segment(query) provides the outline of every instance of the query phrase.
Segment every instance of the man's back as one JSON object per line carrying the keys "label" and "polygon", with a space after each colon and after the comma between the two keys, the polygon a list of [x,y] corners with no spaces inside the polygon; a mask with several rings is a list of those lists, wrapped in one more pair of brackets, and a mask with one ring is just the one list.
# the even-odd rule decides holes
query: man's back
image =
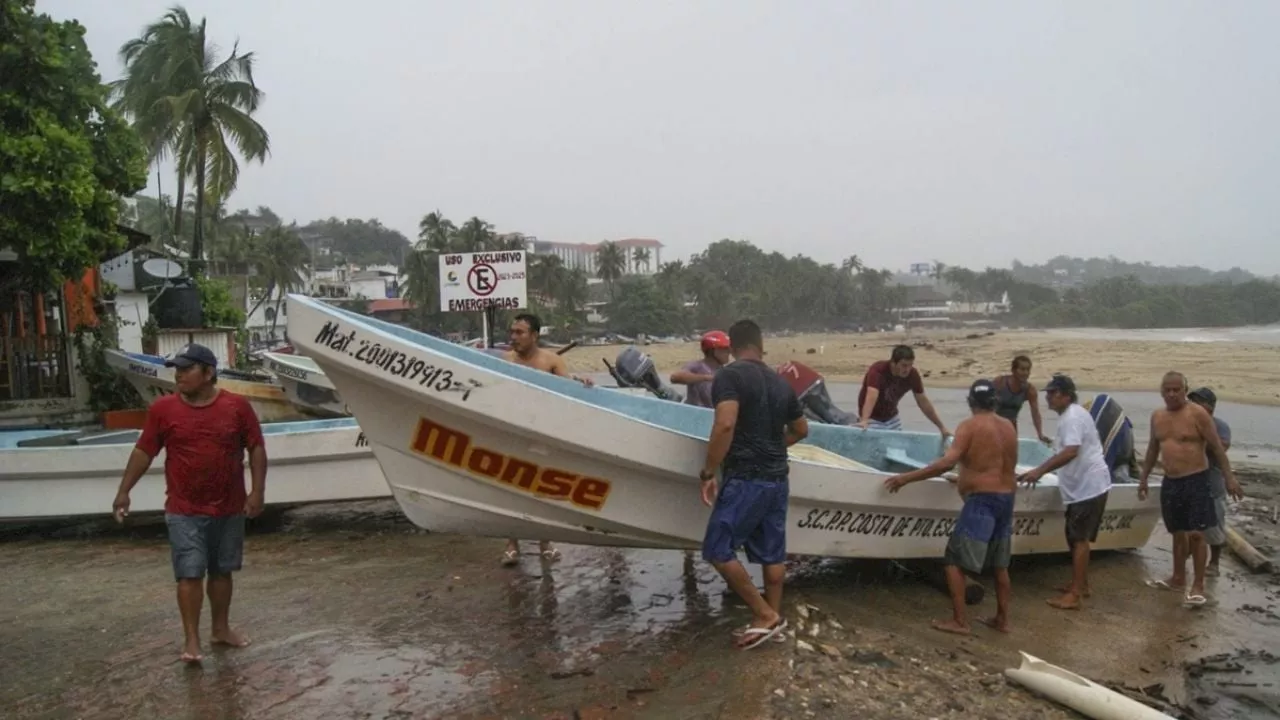
{"label": "man's back", "polygon": [[960,461],[958,486],[962,496],[974,492],[1004,493],[1016,491],[1016,465],[1018,449],[1017,433],[1012,423],[992,412],[977,413],[963,422],[958,428],[955,442],[963,444],[964,452]]}
{"label": "man's back", "polygon": [[802,416],[802,411],[793,389],[772,369],[757,360],[738,360],[719,370],[712,385],[713,404],[731,400],[739,404],[733,439],[724,462],[725,474],[747,476],[755,478],[785,478],[788,474],[786,442],[786,425]]}

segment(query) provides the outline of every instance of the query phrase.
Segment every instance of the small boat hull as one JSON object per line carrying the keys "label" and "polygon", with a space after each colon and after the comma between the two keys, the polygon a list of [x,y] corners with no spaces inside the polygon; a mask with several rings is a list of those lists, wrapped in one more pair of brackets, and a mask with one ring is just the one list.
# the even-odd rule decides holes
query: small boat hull
{"label": "small boat hull", "polygon": [[[305,415],[290,402],[279,383],[238,377],[234,371],[221,371],[217,380],[219,388],[243,397],[250,402],[261,423],[269,423],[305,419]],[[112,350],[106,350],[104,354],[108,364],[118,371],[138,392],[148,405],[164,395],[172,394],[176,387],[173,368],[165,368],[163,357]]]}
{"label": "small boat hull", "polygon": [[[87,439],[88,444],[35,447],[13,447],[18,439],[31,439],[33,434],[0,433],[0,494],[0,522],[47,520],[108,514],[124,468],[135,444],[138,431],[118,431]],[[263,425],[268,459],[267,505],[286,505],[389,497],[390,491],[377,462],[353,419]],[[162,512],[165,498],[163,451],[131,494],[131,514]],[[44,432],[50,443],[72,433]]]}
{"label": "small boat hull", "polygon": [[275,375],[283,390],[286,398],[296,407],[309,415],[328,418],[346,417],[350,415],[346,406],[329,380],[314,362],[301,355],[264,352],[263,356],[268,370]]}
{"label": "small boat hull", "polygon": [[[296,347],[321,367],[360,422],[398,502],[412,522],[434,531],[650,548],[694,548],[700,544],[710,511],[699,501],[697,474],[705,453],[712,412],[702,408],[591,388],[296,296],[290,302],[289,335]],[[962,501],[946,480],[924,481],[891,495],[882,488],[887,472],[906,470],[892,458],[929,462],[941,451],[938,436],[813,424],[808,444],[795,452],[791,463],[788,553],[839,557],[940,558]],[[1052,477],[1034,489],[1018,491],[1013,549],[1018,554],[1065,552],[1063,504]],[[1136,484],[1114,486],[1096,549],[1127,549],[1144,545],[1159,519],[1158,488],[1147,501],[1138,501]],[[1029,438],[1020,448],[1022,464],[1039,464],[1050,451]]]}

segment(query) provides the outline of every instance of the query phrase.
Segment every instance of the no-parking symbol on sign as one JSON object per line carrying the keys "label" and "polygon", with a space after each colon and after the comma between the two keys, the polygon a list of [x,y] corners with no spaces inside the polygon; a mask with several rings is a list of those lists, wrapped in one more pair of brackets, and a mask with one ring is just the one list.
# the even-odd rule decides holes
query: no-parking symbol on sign
{"label": "no-parking symbol on sign", "polygon": [[498,251],[494,252],[442,254],[439,261],[441,310],[453,312],[478,311],[488,307],[503,309],[519,309],[527,306],[526,253],[522,251]]}

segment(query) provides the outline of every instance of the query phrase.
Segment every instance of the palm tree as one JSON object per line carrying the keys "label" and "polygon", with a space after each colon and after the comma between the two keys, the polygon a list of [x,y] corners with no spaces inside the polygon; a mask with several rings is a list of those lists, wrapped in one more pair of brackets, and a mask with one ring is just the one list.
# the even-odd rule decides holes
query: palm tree
{"label": "palm tree", "polygon": [[612,241],[604,241],[599,246],[596,254],[597,276],[608,284],[611,302],[614,298],[614,283],[623,276],[626,266],[626,254],[624,249]]}
{"label": "palm tree", "polygon": [[240,53],[237,45],[223,61],[216,61],[217,48],[206,40],[206,19],[194,26],[185,8],[176,5],[139,37],[122,45],[120,56],[125,65],[125,77],[114,87],[120,107],[131,116],[156,160],[168,151],[174,155],[179,177],[177,212],[181,212],[184,178],[192,177],[196,186],[195,222],[191,251],[192,274],[202,273],[204,260],[204,210],[209,196],[225,200],[238,182],[239,166],[231,144],[248,160],[264,161],[269,153],[269,134],[252,116],[260,106],[264,96],[253,80],[254,53]]}
{"label": "palm tree", "polygon": [[857,254],[855,254],[850,256],[842,261],[842,269],[853,275],[857,275],[862,271],[864,264]]}
{"label": "palm tree", "polygon": [[301,271],[308,265],[309,253],[306,246],[291,229],[278,224],[268,228],[257,238],[255,264],[258,270],[257,281],[264,288],[264,292],[249,313],[253,313],[265,302],[274,297],[276,313],[272,321],[272,335],[281,306],[287,293],[299,289],[306,284]]}
{"label": "palm tree", "polygon": [[565,284],[567,280],[568,270],[563,264],[561,258],[555,255],[533,255],[529,264],[529,284],[532,290],[540,294],[548,305],[558,305],[562,297]]}
{"label": "palm tree", "polygon": [[632,250],[632,256],[633,266],[638,270],[641,265],[643,265],[647,274],[650,268],[651,251],[646,248],[639,247]]}

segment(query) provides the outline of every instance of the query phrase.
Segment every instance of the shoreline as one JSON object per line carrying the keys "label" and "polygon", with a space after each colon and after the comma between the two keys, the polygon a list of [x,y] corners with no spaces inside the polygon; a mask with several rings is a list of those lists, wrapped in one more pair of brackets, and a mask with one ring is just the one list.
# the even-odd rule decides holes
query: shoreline
{"label": "shoreline", "polygon": [[[1254,395],[1215,390],[1218,401],[1262,407],[1280,407],[1280,397],[1261,397]],[[1119,386],[1095,387],[1087,381],[1080,381],[1073,376],[1081,393],[1148,392],[1158,395],[1158,388],[1152,388],[1149,384],[1133,382]],[[947,377],[943,378],[925,378],[926,392],[932,387],[965,390],[978,377],[968,378]],[[823,375],[829,383],[838,383],[861,384],[863,375]],[[1036,387],[1044,385],[1042,380]],[[1034,376],[1031,382],[1036,383]]]}
{"label": "shoreline", "polygon": [[[1008,372],[1013,356],[1028,355],[1033,363],[1031,382],[1040,388],[1054,372],[1069,374],[1083,391],[1157,392],[1163,374],[1173,369],[1185,374],[1191,387],[1210,386],[1221,401],[1268,407],[1280,407],[1280,373],[1276,372],[1280,351],[1277,345],[1242,343],[1208,343],[1142,339],[1140,335],[1128,340],[1078,338],[1052,331],[1018,330],[959,332],[938,330],[907,333],[830,333],[766,337],[766,362],[774,367],[791,360],[807,364],[832,382],[860,383],[870,363],[888,359],[894,345],[907,344],[915,350],[917,366],[926,387],[965,388],[978,377],[991,378]],[[639,348],[650,356],[665,382],[672,371],[702,355],[696,342],[650,344]],[[611,361],[625,345],[586,346],[565,355],[571,371],[603,372],[601,357]]]}

